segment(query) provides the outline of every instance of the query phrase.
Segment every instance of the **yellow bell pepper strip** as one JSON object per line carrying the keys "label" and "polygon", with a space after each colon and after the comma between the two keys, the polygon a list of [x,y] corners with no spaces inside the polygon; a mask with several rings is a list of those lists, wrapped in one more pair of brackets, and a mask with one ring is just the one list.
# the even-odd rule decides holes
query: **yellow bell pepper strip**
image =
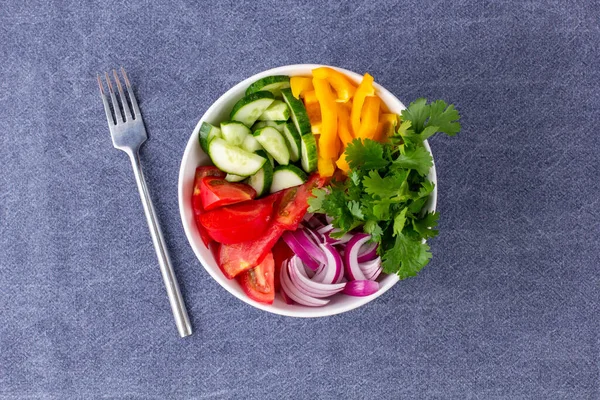
{"label": "yellow bell pepper strip", "polygon": [[[303,99],[304,103],[311,126],[311,132],[314,134],[320,134],[322,120],[320,106],[314,89],[304,92],[303,93]],[[312,79],[311,81],[311,87],[312,85]]]}
{"label": "yellow bell pepper strip", "polygon": [[308,77],[303,77],[295,76],[290,78],[290,84],[292,93],[294,97],[299,98],[304,92],[308,91],[313,90],[312,78]]}
{"label": "yellow bell pepper strip", "polygon": [[391,113],[384,113],[380,115],[378,126],[377,130],[373,139],[380,142],[384,142],[390,135],[394,133],[395,128],[398,124],[398,115]]}
{"label": "yellow bell pepper strip", "polygon": [[381,100],[376,96],[369,96],[366,97],[361,115],[361,122],[357,136],[358,138],[367,139],[373,139],[375,135],[378,126],[379,118],[379,112]]}
{"label": "yellow bell pepper strip", "polygon": [[337,105],[335,97],[330,85],[327,80],[317,78],[313,78],[313,84],[320,107],[322,120],[319,140],[318,144],[319,150],[319,157],[326,159],[332,159],[337,158],[336,146],[337,134]]}
{"label": "yellow bell pepper strip", "polygon": [[336,167],[333,160],[331,159],[326,159],[319,156],[318,161],[318,171],[320,176],[323,177],[330,177],[334,174]]}
{"label": "yellow bell pepper strip", "polygon": [[343,73],[328,67],[320,67],[313,70],[313,78],[324,79],[328,81],[337,93],[337,101],[342,102],[348,102],[355,92],[356,88],[346,77]]}
{"label": "yellow bell pepper strip", "polygon": [[334,143],[334,148],[335,150],[333,160],[337,159],[339,155],[345,151],[345,147],[342,143],[339,138],[339,136],[336,136]]}
{"label": "yellow bell pepper strip", "polygon": [[366,73],[365,74],[355,93],[352,105],[351,118],[351,123],[353,131],[355,137],[357,137],[358,132],[361,125],[361,113],[366,96],[375,96],[375,90],[373,86],[374,79],[370,74]]}
{"label": "yellow bell pepper strip", "polygon": [[311,133],[316,136],[315,137],[318,143],[318,135],[320,135],[321,131],[321,123],[319,120],[319,123],[313,124],[311,122]]}
{"label": "yellow bell pepper strip", "polygon": [[[307,91],[303,93],[304,95],[304,101],[305,105],[314,104],[318,103],[318,99],[317,99],[315,90],[313,89],[314,90]],[[312,82],[311,80],[311,84],[312,86]]]}
{"label": "yellow bell pepper strip", "polygon": [[343,104],[338,103],[338,135],[342,143],[345,151],[346,145],[351,142],[354,138],[351,131],[350,118],[350,112],[348,108]]}
{"label": "yellow bell pepper strip", "polygon": [[321,123],[322,119],[321,108],[319,103],[318,102],[316,103],[305,103],[306,112],[311,124],[316,124]]}
{"label": "yellow bell pepper strip", "polygon": [[338,160],[336,162],[337,167],[345,173],[347,173],[350,169],[345,157],[345,153],[342,153]]}

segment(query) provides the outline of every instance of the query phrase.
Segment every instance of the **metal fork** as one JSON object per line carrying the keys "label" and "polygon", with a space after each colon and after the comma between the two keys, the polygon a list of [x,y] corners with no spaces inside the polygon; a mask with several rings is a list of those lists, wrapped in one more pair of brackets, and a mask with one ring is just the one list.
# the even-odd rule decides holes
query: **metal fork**
{"label": "metal fork", "polygon": [[175,274],[171,263],[162,233],[148,190],[139,159],[139,148],[148,138],[140,111],[125,70],[121,66],[121,72],[124,79],[132,108],[131,113],[118,73],[113,69],[114,79],[116,83],[121,104],[125,117],[123,117],[109,74],[105,72],[105,77],[112,106],[113,114],[106,95],[100,75],[97,76],[103,102],[114,147],[123,151],[129,155],[134,171],[135,177],[153,242],[157,255],[162,275],[166,288],[169,300],[178,330],[181,337],[189,336],[192,332],[191,325]]}

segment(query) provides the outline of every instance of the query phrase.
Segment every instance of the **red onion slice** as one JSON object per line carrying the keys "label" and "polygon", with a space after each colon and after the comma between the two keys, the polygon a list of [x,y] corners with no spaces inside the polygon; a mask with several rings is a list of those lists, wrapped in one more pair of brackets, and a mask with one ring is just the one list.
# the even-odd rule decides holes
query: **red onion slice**
{"label": "red onion slice", "polygon": [[370,240],[370,235],[362,233],[358,233],[349,241],[346,247],[344,256],[346,275],[349,281],[360,280],[365,280],[365,277],[359,266],[358,259],[358,253],[360,249],[363,244]]}
{"label": "red onion slice", "polygon": [[327,259],[327,261],[324,266],[318,270],[312,280],[323,283],[330,284],[337,281],[340,275],[343,275],[343,264],[342,259],[338,252],[331,245],[327,244],[321,244],[320,246]]}
{"label": "red onion slice", "polygon": [[366,278],[367,276],[368,275],[372,275],[377,269],[381,267],[381,259],[382,258],[378,257],[375,259],[367,262],[361,263],[359,263],[359,267],[365,276]]}
{"label": "red onion slice", "polygon": [[326,258],[318,244],[320,241],[319,239],[312,235],[312,232],[303,229],[299,229],[291,233],[299,244],[300,244],[309,255],[312,258],[316,261],[321,264],[326,262]]}
{"label": "red onion slice", "polygon": [[317,233],[324,236],[327,243],[334,245],[343,244],[347,242],[352,239],[353,235],[349,233],[344,234],[341,238],[334,238],[329,235],[332,233],[339,232],[339,229],[334,228],[332,224],[329,224],[317,230]]}
{"label": "red onion slice", "polygon": [[343,272],[343,267],[342,269],[342,273],[340,273],[338,277],[334,282],[336,284],[343,283],[341,282],[346,282],[344,273]]}
{"label": "red onion slice", "polygon": [[305,232],[314,242],[315,243],[324,243],[325,241],[324,237],[320,234],[318,232],[307,229],[306,228]]}
{"label": "red onion slice", "polygon": [[[308,267],[303,263],[306,275],[307,275],[309,279],[311,279],[315,276],[316,272]],[[319,268],[321,267],[320,265]]]}
{"label": "red onion slice", "polygon": [[294,285],[291,280],[289,275],[289,271],[290,263],[288,262],[282,267],[280,275],[281,286],[290,299],[300,304],[313,307],[323,306],[329,303],[329,300],[325,300],[312,297],[305,294],[299,291]]}
{"label": "red onion slice", "polygon": [[311,280],[305,275],[304,266],[298,257],[295,257],[290,260],[288,268],[289,268],[289,272],[292,283],[302,292],[312,297],[320,298],[329,297],[341,291],[345,286],[345,284],[325,284],[317,282]]}
{"label": "red onion slice", "polygon": [[286,304],[291,305],[295,304],[295,302],[288,296],[283,288],[280,289],[280,294],[283,300]]}
{"label": "red onion slice", "polygon": [[375,259],[377,256],[377,252],[378,244],[374,242],[371,242],[361,248],[358,254],[358,262],[361,263]]}
{"label": "red onion slice", "polygon": [[373,280],[373,281],[377,279],[377,278],[381,273],[383,269],[384,268],[380,267],[376,269],[372,274],[364,276],[369,280]]}
{"label": "red onion slice", "polygon": [[355,280],[347,283],[345,289],[344,287],[343,293],[352,296],[356,296],[360,297],[367,296],[371,295],[375,293],[379,290],[379,283],[374,281],[368,280]]}
{"label": "red onion slice", "polygon": [[333,225],[331,224],[324,226],[318,229],[317,230],[318,233],[324,235],[328,233],[334,229]]}
{"label": "red onion slice", "polygon": [[297,241],[295,236],[291,232],[287,231],[283,233],[282,238],[292,251],[301,258],[304,263],[311,269],[316,270],[319,266],[319,262],[317,262],[305,248]]}

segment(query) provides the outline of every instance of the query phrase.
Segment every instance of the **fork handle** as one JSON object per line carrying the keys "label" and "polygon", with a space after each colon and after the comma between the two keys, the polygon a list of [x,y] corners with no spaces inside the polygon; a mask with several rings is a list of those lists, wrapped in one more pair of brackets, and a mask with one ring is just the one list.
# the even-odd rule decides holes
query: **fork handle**
{"label": "fork handle", "polygon": [[191,335],[192,331],[191,326],[184,302],[170,259],[160,226],[149,193],[141,166],[138,150],[135,150],[129,153],[142,203],[159,263],[161,272],[166,288],[169,300],[179,334],[183,337]]}

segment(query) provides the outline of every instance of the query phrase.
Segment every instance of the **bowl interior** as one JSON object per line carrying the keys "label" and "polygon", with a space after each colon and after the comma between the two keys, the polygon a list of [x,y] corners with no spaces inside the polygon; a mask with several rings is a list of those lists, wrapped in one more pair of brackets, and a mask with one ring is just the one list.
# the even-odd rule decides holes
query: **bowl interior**
{"label": "bowl interior", "polygon": [[[247,297],[235,280],[228,280],[221,272],[211,252],[202,242],[194,221],[191,201],[194,176],[196,167],[211,164],[209,157],[203,152],[198,142],[198,133],[203,120],[212,124],[217,124],[228,119],[229,113],[236,101],[243,97],[246,88],[256,80],[269,75],[311,76],[311,70],[321,65],[305,64],[280,67],[265,71],[255,75],[241,82],[222,95],[205,113],[196,126],[187,144],[180,168],[178,190],[180,212],[185,232],[189,242],[196,255],[208,273],[224,288],[239,299],[257,308],[278,314],[297,317],[318,317],[332,315],[351,310],[367,303],[382,294],[394,285],[399,280],[396,275],[381,276],[378,280],[380,284],[380,290],[371,296],[363,297],[354,297],[342,295],[334,296],[327,306],[316,308],[297,305],[288,305],[277,294],[273,305],[259,303]],[[378,95],[393,113],[400,113],[405,107],[395,96],[379,85],[375,84]],[[363,76],[340,68],[335,68],[342,72],[353,81],[358,84]],[[435,210],[437,198],[437,184],[426,207],[430,211]],[[429,173],[429,179],[436,183],[435,164]],[[429,145],[425,143],[426,148],[430,151]]]}

